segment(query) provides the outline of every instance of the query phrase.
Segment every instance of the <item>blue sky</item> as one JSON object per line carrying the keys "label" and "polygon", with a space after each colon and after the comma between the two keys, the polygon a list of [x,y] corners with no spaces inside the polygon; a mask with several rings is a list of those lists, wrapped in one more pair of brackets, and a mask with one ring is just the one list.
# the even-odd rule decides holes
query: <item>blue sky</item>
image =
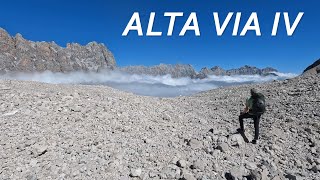
{"label": "blue sky", "polygon": [[[253,1],[245,0],[186,0],[182,1],[172,0],[125,0],[113,1],[101,0],[79,1],[55,0],[46,1],[35,0],[23,1],[14,0],[2,2],[0,8],[0,27],[5,28],[12,36],[19,32],[27,39],[35,41],[54,41],[64,47],[68,42],[76,42],[84,45],[91,41],[95,41],[103,43],[114,53],[118,66],[133,65],[155,65],[161,63],[168,63],[173,64],[177,63],[192,64],[197,70],[205,66],[210,67],[217,65],[227,68],[233,68],[248,64],[259,67],[272,66],[283,72],[290,72],[299,73],[307,66],[320,57],[319,37],[320,19],[318,8],[320,4],[317,0],[302,1],[298,0],[283,1],[275,0],[257,0]],[[228,12],[242,12],[243,16],[240,25],[241,30],[252,12],[257,12],[259,20],[262,36],[258,38],[254,32],[250,32],[244,37],[231,37],[234,21],[233,17],[222,38],[216,35],[212,12],[219,12],[224,19]],[[154,30],[167,32],[169,21],[169,17],[163,17],[164,12],[184,12],[185,16],[177,19],[172,37],[140,37],[132,31],[127,37],[123,37],[122,33],[134,12],[139,12],[144,33],[146,33],[150,12],[156,12]],[[288,12],[292,21],[300,11],[305,13],[293,36],[289,38],[286,34],[283,18],[280,22],[278,34],[275,38],[270,35],[274,18],[275,12]],[[190,13],[196,11],[202,36],[196,37],[193,32],[188,32],[183,38],[178,35]]]}

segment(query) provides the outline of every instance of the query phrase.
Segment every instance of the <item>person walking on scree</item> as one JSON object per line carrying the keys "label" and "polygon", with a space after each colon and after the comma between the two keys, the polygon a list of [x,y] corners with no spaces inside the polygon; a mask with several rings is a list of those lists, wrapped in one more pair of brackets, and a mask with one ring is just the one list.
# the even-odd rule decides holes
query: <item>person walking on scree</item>
{"label": "person walking on scree", "polygon": [[254,138],[252,141],[253,144],[256,144],[258,139],[259,139],[259,124],[261,115],[265,113],[266,110],[265,105],[265,98],[263,94],[259,93],[258,93],[256,89],[251,89],[250,92],[251,96],[246,100],[246,106],[244,110],[240,113],[239,119],[240,127],[238,130],[238,132],[243,133],[245,132],[244,126],[243,119],[247,118],[251,118],[254,120],[254,124],[255,132]]}

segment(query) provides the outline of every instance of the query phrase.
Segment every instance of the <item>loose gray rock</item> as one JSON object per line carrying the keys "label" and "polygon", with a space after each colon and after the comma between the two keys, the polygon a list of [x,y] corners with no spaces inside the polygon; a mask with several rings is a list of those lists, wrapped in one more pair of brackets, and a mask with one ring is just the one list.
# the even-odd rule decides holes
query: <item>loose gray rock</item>
{"label": "loose gray rock", "polygon": [[221,144],[217,146],[217,149],[224,153],[228,153],[229,151],[229,145],[226,143],[221,143]]}
{"label": "loose gray rock", "polygon": [[229,140],[230,138],[230,145],[233,146],[241,146],[245,143],[242,136],[240,134],[237,134],[230,136]]}
{"label": "loose gray rock", "polygon": [[245,165],[246,169],[251,170],[256,170],[258,168],[256,164],[251,162],[246,162]]}
{"label": "loose gray rock", "polygon": [[197,140],[198,139],[191,139],[188,143],[188,145],[194,149],[202,148],[202,142]]}
{"label": "loose gray rock", "polygon": [[140,177],[142,173],[142,169],[138,168],[139,169],[131,169],[130,176],[133,177]]}
{"label": "loose gray rock", "polygon": [[196,160],[196,162],[195,160],[191,166],[191,169],[197,169],[201,171],[204,171],[205,170],[205,166],[206,166],[208,165],[204,162],[200,160]]}
{"label": "loose gray rock", "polygon": [[181,173],[181,172],[180,168],[179,168],[175,166],[170,166],[170,165],[168,166],[162,170],[162,175],[160,175],[164,178],[171,179],[178,179],[180,177]]}
{"label": "loose gray rock", "polygon": [[35,151],[34,152],[35,156],[40,156],[44,154],[48,151],[48,146],[44,145],[36,145],[35,147]]}
{"label": "loose gray rock", "polygon": [[311,168],[311,172],[312,171],[315,173],[320,172],[320,165],[315,165]]}
{"label": "loose gray rock", "polygon": [[235,180],[239,180],[243,178],[244,174],[245,174],[243,169],[238,167],[234,167],[234,168],[230,170],[229,174],[227,175],[230,179]]}
{"label": "loose gray rock", "polygon": [[178,166],[182,168],[188,167],[187,166],[187,162],[184,160],[180,160],[178,161],[177,162],[177,166]]}
{"label": "loose gray rock", "polygon": [[182,175],[181,175],[183,180],[197,180],[192,173],[187,170],[183,169],[182,171]]}

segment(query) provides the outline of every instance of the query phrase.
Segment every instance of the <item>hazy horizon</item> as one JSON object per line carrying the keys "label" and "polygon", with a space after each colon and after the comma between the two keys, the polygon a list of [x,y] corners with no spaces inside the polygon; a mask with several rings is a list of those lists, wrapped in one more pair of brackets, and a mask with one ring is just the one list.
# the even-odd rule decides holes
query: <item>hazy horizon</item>
{"label": "hazy horizon", "polygon": [[73,84],[96,85],[103,85],[124,91],[133,93],[139,95],[161,97],[167,97],[186,96],[205,91],[217,88],[243,84],[249,84],[266,82],[274,80],[281,80],[298,76],[295,74],[277,73],[278,76],[243,75],[227,76],[217,76],[211,75],[204,79],[192,79],[188,77],[178,78],[173,78],[169,75],[157,76],[129,74],[117,71],[86,72],[55,73],[48,71],[40,73],[39,72],[31,73],[9,73],[0,75],[0,79],[8,79],[30,81],[34,81],[55,84]]}

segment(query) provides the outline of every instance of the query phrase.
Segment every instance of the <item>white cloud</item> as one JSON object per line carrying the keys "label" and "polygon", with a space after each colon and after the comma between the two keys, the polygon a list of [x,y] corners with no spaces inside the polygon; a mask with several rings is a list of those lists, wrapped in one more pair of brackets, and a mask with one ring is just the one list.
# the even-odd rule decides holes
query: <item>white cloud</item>
{"label": "white cloud", "polygon": [[153,96],[168,97],[183,95],[190,95],[202,91],[213,89],[218,87],[249,83],[254,83],[265,82],[273,80],[278,80],[295,77],[295,74],[275,73],[279,76],[240,75],[236,76],[210,76],[205,79],[177,78],[173,78],[169,75],[161,76],[137,75],[131,75],[115,71],[105,71],[97,73],[93,72],[83,72],[61,73],[55,73],[47,71],[42,73],[13,73],[2,75],[1,74],[0,79],[11,79],[35,81],[58,84],[100,84],[110,86],[114,88],[130,92],[141,95]]}

